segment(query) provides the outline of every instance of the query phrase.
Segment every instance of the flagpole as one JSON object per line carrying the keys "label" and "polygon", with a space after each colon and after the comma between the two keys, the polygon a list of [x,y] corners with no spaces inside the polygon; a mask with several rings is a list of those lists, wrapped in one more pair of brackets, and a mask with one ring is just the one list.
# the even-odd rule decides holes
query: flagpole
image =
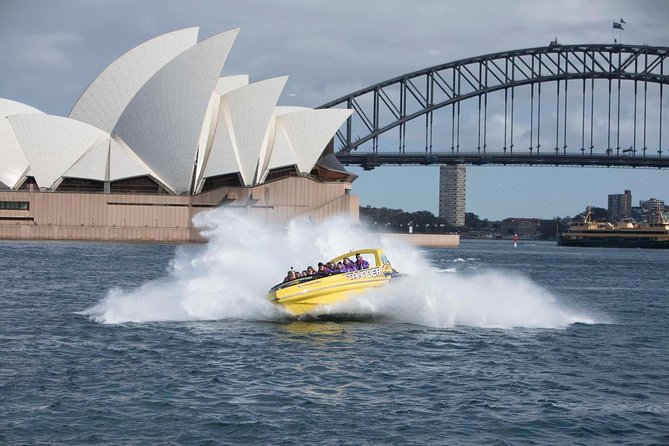
{"label": "flagpole", "polygon": [[[621,18],[620,21],[621,22],[613,21],[612,26],[612,40],[615,45],[617,43],[622,44],[622,30],[624,29],[622,25],[622,24],[626,22]],[[618,39],[615,38],[615,30],[617,29],[619,30]]]}

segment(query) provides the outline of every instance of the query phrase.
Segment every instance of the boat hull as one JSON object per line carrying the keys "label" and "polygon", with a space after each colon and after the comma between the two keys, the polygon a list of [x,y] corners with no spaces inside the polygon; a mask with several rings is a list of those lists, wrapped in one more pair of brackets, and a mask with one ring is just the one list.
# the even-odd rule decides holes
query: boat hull
{"label": "boat hull", "polygon": [[385,285],[390,281],[402,276],[392,266],[382,250],[377,248],[369,248],[347,252],[332,259],[326,263],[336,265],[340,262],[346,265],[346,260],[358,255],[370,260],[364,264],[364,268],[345,272],[319,274],[297,278],[289,282],[276,285],[269,292],[267,296],[270,301],[281,306],[293,316],[300,317],[304,315],[319,316],[323,313],[319,308],[349,299],[354,296],[370,289]]}
{"label": "boat hull", "polygon": [[588,206],[583,222],[579,224],[574,224],[558,237],[558,246],[621,248],[669,249],[669,222],[659,211],[651,222],[634,223],[630,221],[623,221],[615,223],[593,221],[592,210]]}
{"label": "boat hull", "polygon": [[612,248],[633,248],[656,249],[669,249],[669,239],[659,240],[639,238],[608,237],[590,238],[586,237],[575,239],[560,237],[558,240],[558,246],[589,247]]}
{"label": "boat hull", "polygon": [[329,305],[346,300],[370,289],[384,285],[391,280],[391,276],[383,274],[380,267],[365,270],[322,277],[270,292],[268,298],[275,303],[281,305],[293,316],[299,316],[307,314],[313,315],[317,313],[317,308],[325,305]]}

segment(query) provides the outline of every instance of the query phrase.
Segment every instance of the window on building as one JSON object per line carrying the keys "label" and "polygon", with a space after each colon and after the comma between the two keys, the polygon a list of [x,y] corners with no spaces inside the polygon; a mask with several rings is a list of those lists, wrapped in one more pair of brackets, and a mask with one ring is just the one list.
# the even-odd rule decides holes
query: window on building
{"label": "window on building", "polygon": [[0,201],[0,210],[29,210],[29,202],[15,201]]}
{"label": "window on building", "polygon": [[100,181],[76,178],[64,178],[55,191],[60,192],[104,192],[104,182]]}
{"label": "window on building", "polygon": [[140,194],[167,194],[169,193],[164,187],[148,176],[143,176],[139,177],[136,177],[114,181],[110,183],[110,193],[115,194],[133,193]]}
{"label": "window on building", "polygon": [[202,189],[203,193],[204,192],[222,187],[241,187],[242,185],[240,181],[238,173],[233,173],[215,177],[211,177],[206,179]]}

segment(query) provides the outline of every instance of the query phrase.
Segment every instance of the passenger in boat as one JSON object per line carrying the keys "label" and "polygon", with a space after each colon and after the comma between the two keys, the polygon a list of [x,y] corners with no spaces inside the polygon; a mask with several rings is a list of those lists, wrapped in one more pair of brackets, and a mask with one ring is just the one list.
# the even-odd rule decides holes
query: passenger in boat
{"label": "passenger in boat", "polygon": [[331,271],[326,265],[321,262],[319,262],[318,267],[318,274],[329,274]]}
{"label": "passenger in boat", "polygon": [[355,264],[358,270],[366,269],[369,268],[369,263],[365,260],[362,257],[358,252],[356,255],[356,260]]}
{"label": "passenger in boat", "polygon": [[349,272],[356,271],[357,269],[354,263],[348,258],[344,258],[343,261],[344,271]]}
{"label": "passenger in boat", "polygon": [[336,264],[336,271],[342,273],[347,271],[342,262],[341,261]]}
{"label": "passenger in boat", "polygon": [[307,277],[309,275],[306,270],[303,270],[301,274],[301,277]]}
{"label": "passenger in boat", "polygon": [[307,270],[306,271],[307,275],[314,275],[316,272],[312,266],[308,266]]}
{"label": "passenger in boat", "polygon": [[293,269],[289,270],[286,277],[284,278],[283,283],[289,282],[296,279],[295,272]]}
{"label": "passenger in boat", "polygon": [[296,279],[301,277],[301,275],[299,271],[295,271],[295,277]]}

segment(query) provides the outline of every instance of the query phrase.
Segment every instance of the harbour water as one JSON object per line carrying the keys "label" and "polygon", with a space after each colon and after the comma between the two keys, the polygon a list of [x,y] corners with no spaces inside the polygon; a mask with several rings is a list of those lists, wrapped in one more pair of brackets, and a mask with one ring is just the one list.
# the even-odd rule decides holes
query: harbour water
{"label": "harbour water", "polygon": [[58,242],[0,242],[0,254],[5,261],[0,276],[0,444],[669,444],[669,251],[560,248],[549,242],[521,242],[515,250],[509,241],[462,241],[459,249],[422,249],[389,245],[385,248],[392,261],[410,274],[405,282],[345,304],[350,320],[292,321],[265,301],[261,292],[279,280],[290,262],[311,262],[327,250],[374,241],[372,235],[343,231],[340,223],[320,225],[295,224],[286,231],[289,242],[276,240],[278,232],[250,238],[254,225],[228,219],[225,225],[204,221],[213,240],[207,245],[125,244]]}

